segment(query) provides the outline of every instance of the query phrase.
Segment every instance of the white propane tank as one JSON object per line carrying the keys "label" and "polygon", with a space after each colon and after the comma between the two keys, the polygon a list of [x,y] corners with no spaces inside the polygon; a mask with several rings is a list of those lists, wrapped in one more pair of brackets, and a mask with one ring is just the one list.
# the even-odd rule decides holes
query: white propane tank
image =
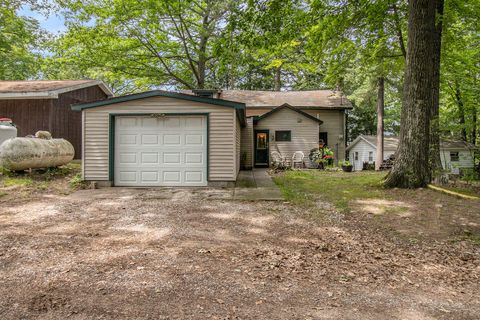
{"label": "white propane tank", "polygon": [[14,124],[13,124],[11,119],[7,118],[0,118],[0,145],[6,140],[17,137],[17,129]]}
{"label": "white propane tank", "polygon": [[48,140],[36,138],[19,137],[21,138],[14,138],[4,141],[0,146],[0,165],[7,169],[14,171],[26,170],[27,169],[57,167],[68,163],[73,160],[74,154],[74,149],[71,143],[64,139],[52,139]]}

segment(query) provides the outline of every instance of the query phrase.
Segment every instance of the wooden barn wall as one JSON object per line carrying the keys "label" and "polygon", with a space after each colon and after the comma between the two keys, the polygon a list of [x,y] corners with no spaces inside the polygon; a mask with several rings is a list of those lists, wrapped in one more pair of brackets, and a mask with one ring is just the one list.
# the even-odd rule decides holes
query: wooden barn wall
{"label": "wooden barn wall", "polygon": [[105,93],[97,86],[94,86],[69,92],[59,95],[59,98],[54,101],[49,121],[50,123],[49,127],[51,132],[54,137],[63,138],[71,142],[75,150],[75,159],[81,159],[82,139],[82,131],[81,127],[82,117],[81,112],[71,110],[71,105],[76,103],[87,102],[106,99],[107,97]]}
{"label": "wooden barn wall", "polygon": [[107,95],[97,86],[94,86],[61,94],[58,99],[22,99],[0,100],[0,117],[4,117],[11,118],[17,126],[18,132],[18,136],[24,136],[35,133],[40,130],[45,130],[50,131],[55,138],[63,138],[71,142],[75,149],[75,159],[81,159],[81,146],[82,142],[81,131],[81,112],[71,110],[71,104],[106,99]]}
{"label": "wooden barn wall", "polygon": [[23,99],[21,100],[0,100],[0,117],[4,117],[11,118],[16,125],[18,132],[18,136],[24,136],[32,134],[39,130],[49,130],[49,118],[51,107],[54,101],[50,99]]}

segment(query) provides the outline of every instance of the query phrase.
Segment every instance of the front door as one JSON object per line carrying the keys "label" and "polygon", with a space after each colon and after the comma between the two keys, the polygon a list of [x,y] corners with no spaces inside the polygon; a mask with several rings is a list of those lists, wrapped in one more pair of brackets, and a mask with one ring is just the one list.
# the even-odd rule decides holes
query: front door
{"label": "front door", "polygon": [[269,167],[269,130],[255,130],[255,167]]}

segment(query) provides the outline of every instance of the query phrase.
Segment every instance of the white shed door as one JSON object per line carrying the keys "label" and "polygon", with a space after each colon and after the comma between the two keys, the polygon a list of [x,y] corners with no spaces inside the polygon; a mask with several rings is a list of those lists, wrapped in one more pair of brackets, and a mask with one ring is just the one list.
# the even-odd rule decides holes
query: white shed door
{"label": "white shed door", "polygon": [[207,186],[207,116],[189,116],[169,116],[158,118],[147,116],[115,116],[114,176],[114,184],[118,186]]}

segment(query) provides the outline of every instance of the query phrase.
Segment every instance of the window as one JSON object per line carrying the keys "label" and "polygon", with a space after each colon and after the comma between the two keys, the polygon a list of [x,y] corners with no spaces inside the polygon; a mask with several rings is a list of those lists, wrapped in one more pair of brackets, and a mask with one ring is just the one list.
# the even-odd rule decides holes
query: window
{"label": "window", "polygon": [[369,153],[369,162],[372,162],[373,160],[373,153],[371,150]]}
{"label": "window", "polygon": [[257,133],[257,138],[256,149],[263,150],[265,150],[267,147],[267,134],[265,133]]}
{"label": "window", "polygon": [[287,131],[275,131],[275,139],[277,142],[286,141],[291,141],[291,131],[289,130]]}
{"label": "window", "polygon": [[358,152],[355,152],[354,155],[354,160],[358,160]]}
{"label": "window", "polygon": [[328,133],[326,132],[319,132],[319,144],[323,143],[326,146],[328,146]]}
{"label": "window", "polygon": [[459,152],[450,152],[450,160],[453,162],[458,162],[459,160]]}

